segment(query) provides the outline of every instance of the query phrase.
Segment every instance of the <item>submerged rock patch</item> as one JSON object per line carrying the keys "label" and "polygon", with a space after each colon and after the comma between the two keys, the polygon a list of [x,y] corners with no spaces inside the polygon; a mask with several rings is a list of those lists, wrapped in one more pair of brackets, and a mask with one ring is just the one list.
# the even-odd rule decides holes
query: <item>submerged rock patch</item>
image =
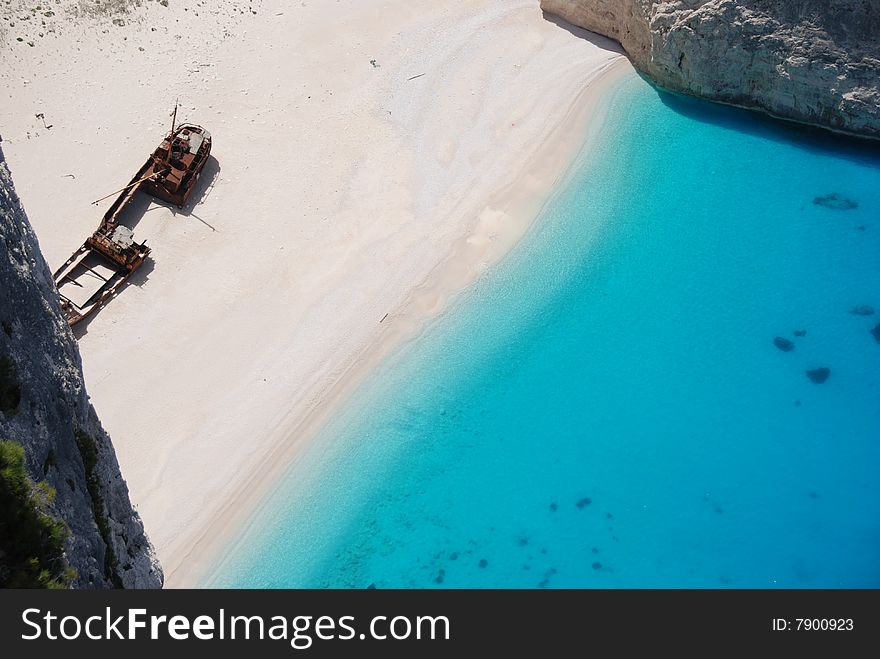
{"label": "submerged rock patch", "polygon": [[868,305],[857,305],[859,306],[852,307],[849,311],[850,314],[860,316],[869,316],[874,314],[875,312],[874,308]]}
{"label": "submerged rock patch", "polygon": [[775,347],[784,352],[789,352],[795,349],[795,344],[790,340],[783,337],[778,336],[773,339],[773,343]]}
{"label": "submerged rock patch", "polygon": [[831,193],[824,196],[815,197],[812,203],[832,210],[851,210],[858,207],[858,203],[837,193]]}
{"label": "submerged rock patch", "polygon": [[798,329],[793,332],[794,336],[799,337],[803,337],[807,334],[806,330],[802,329]]}
{"label": "submerged rock patch", "polygon": [[819,368],[806,370],[807,377],[813,382],[817,384],[821,384],[825,382],[830,375],[830,369],[825,367],[821,367]]}
{"label": "submerged rock patch", "polygon": [[873,336],[878,344],[880,344],[880,323],[878,323],[871,331],[872,336]]}

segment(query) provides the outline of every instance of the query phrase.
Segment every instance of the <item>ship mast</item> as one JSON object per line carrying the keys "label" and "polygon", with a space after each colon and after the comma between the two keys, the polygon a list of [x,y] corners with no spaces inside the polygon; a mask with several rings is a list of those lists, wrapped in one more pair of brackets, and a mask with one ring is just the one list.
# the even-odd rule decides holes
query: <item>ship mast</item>
{"label": "ship mast", "polygon": [[169,135],[169,145],[164,157],[164,163],[163,163],[166,167],[170,165],[171,153],[171,149],[174,139],[174,134],[176,122],[176,116],[179,103],[179,96],[175,101],[175,106],[172,115],[172,122],[171,131]]}

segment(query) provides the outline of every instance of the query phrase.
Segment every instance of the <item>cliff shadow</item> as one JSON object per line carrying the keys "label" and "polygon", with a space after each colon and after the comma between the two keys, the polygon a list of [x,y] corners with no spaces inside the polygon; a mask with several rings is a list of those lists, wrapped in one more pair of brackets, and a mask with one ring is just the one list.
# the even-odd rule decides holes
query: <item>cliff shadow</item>
{"label": "cliff shadow", "polygon": [[626,54],[620,43],[615,40],[577,26],[568,22],[554,14],[542,11],[544,19],[549,22],[579,38],[589,42],[604,50],[617,53],[622,55]]}
{"label": "cliff shadow", "polygon": [[795,146],[806,151],[846,158],[861,165],[880,169],[880,141],[860,138],[793,121],[775,117],[761,111],[729,105],[667,90],[659,86],[643,74],[638,74],[651,85],[664,105],[671,110],[692,120],[710,124],[753,136]]}

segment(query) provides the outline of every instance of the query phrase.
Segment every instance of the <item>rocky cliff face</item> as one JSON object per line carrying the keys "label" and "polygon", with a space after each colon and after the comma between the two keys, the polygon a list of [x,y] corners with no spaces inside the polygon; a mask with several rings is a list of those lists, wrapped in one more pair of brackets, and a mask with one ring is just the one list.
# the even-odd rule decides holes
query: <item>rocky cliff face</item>
{"label": "rocky cliff face", "polygon": [[866,137],[880,138],[880,1],[870,0],[541,0],[541,8],[574,24],[619,41],[639,70],[667,89],[730,104],[751,108],[776,116]]}
{"label": "rocky cliff face", "polygon": [[[71,586],[85,588],[118,587],[141,588],[162,587],[163,576],[137,513],[133,509],[112,445],[98,419],[86,393],[77,344],[60,311],[53,281],[32,229],[16,195],[3,154],[0,149],[0,440],[9,440],[24,447],[24,466],[32,483],[45,482],[42,491],[55,493],[45,498],[45,513],[67,525],[63,547],[67,564],[76,571],[66,570]],[[0,538],[0,571],[5,570],[3,549],[15,541],[15,527],[2,530],[11,537]]]}

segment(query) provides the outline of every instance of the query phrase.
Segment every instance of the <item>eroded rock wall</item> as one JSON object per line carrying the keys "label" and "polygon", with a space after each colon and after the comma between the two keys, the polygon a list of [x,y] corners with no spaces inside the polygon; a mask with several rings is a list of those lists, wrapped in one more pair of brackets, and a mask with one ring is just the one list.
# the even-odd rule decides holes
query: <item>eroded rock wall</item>
{"label": "eroded rock wall", "polygon": [[880,0],[541,0],[541,8],[574,24],[619,41],[637,68],[664,88],[712,100],[762,111],[772,115],[865,137],[880,138]]}
{"label": "eroded rock wall", "polygon": [[86,393],[77,343],[62,315],[52,277],[29,222],[15,192],[3,154],[0,149],[0,358],[5,366],[3,403],[0,407],[0,439],[14,441],[24,446],[26,471],[34,482],[46,481],[56,492],[47,512],[67,524],[66,561],[77,571],[71,586],[85,588],[118,587],[153,588],[162,586],[163,576],[138,515],[133,508],[110,439],[102,427]]}

